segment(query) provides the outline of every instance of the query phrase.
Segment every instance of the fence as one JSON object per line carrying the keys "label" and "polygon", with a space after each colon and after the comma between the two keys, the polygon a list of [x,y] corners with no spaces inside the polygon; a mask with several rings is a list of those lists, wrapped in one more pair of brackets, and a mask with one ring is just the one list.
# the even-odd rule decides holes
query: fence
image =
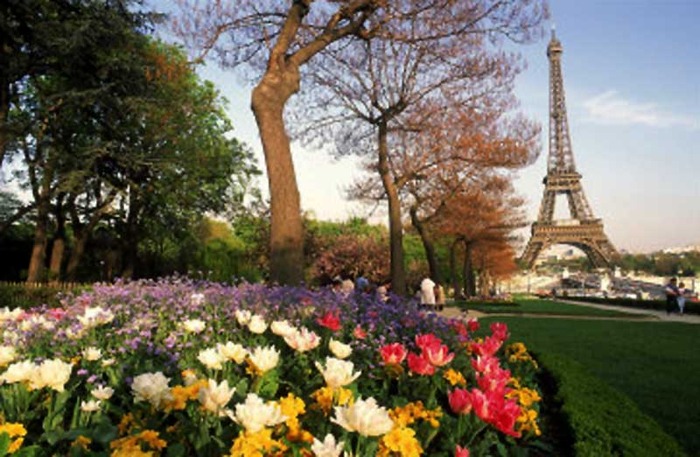
{"label": "fence", "polygon": [[59,294],[77,291],[87,288],[86,284],[67,282],[37,283],[15,282],[4,282],[0,281],[0,308],[18,308],[26,309],[44,304],[50,307],[55,307],[60,305],[60,299]]}

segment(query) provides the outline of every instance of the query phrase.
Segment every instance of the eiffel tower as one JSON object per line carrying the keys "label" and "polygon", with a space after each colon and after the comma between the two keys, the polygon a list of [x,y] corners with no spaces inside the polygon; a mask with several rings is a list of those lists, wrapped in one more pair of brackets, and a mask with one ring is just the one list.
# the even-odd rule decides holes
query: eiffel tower
{"label": "eiffel tower", "polygon": [[[561,244],[571,245],[582,250],[595,268],[611,267],[613,259],[618,254],[604,232],[602,220],[594,217],[581,185],[581,174],[577,172],[574,161],[567,117],[561,64],[562,46],[553,29],[551,39],[548,45],[547,54],[550,64],[550,96],[549,151],[546,177],[542,180],[545,187],[537,221],[531,226],[531,237],[520,259],[529,268],[533,267],[539,254],[552,245]],[[556,198],[558,194],[566,194],[571,220],[553,220]]]}

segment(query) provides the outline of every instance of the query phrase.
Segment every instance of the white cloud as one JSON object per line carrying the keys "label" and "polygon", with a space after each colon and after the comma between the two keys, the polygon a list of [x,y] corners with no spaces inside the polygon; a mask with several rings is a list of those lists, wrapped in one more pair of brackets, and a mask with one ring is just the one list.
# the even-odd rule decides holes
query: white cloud
{"label": "white cloud", "polygon": [[583,102],[586,113],[586,121],[603,124],[630,125],[638,124],[653,127],[684,127],[692,130],[700,129],[700,120],[689,116],[677,115],[663,111],[654,103],[640,103],[623,99],[616,91],[611,90],[595,96]]}

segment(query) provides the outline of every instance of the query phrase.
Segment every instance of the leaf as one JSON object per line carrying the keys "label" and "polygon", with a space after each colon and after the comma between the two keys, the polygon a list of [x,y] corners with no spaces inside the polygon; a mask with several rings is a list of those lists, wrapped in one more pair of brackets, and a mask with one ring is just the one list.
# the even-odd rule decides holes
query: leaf
{"label": "leaf", "polygon": [[259,391],[259,396],[265,398],[274,398],[279,386],[277,371],[273,370],[268,372],[260,379]]}
{"label": "leaf", "polygon": [[95,428],[92,434],[93,440],[97,442],[105,445],[114,440],[118,435],[118,428],[106,419],[103,419]]}
{"label": "leaf", "polygon": [[180,443],[176,443],[176,444],[169,446],[168,447],[166,451],[166,457],[185,457],[186,455],[186,450],[184,446]]}
{"label": "leaf", "polygon": [[0,457],[7,455],[9,449],[10,443],[10,437],[8,433],[4,432],[0,434]]}

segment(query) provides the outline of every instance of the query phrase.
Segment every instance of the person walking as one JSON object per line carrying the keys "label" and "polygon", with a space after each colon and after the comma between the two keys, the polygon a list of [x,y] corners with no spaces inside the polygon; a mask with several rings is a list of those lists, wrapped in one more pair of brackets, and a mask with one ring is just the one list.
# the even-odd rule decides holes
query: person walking
{"label": "person walking", "polygon": [[666,300],[666,311],[668,316],[670,313],[678,307],[678,299],[680,292],[678,287],[676,278],[671,278],[665,288]]}

